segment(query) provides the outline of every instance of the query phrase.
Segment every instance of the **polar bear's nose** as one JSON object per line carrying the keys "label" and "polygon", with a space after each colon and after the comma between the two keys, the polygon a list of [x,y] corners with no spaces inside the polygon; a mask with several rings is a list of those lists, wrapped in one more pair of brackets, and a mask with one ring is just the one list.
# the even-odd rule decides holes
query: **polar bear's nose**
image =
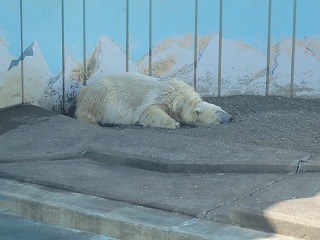
{"label": "polar bear's nose", "polygon": [[232,116],[228,113],[222,110],[217,112],[216,111],[217,118],[220,123],[228,123],[232,120]]}

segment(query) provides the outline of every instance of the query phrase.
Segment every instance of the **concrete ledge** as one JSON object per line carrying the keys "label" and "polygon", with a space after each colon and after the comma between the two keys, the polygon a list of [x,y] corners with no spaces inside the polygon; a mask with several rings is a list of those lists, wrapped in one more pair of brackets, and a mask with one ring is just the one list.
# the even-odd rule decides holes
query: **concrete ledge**
{"label": "concrete ledge", "polygon": [[3,240],[120,240],[106,236],[100,235],[75,229],[68,228],[51,224],[45,223],[38,221],[19,217],[12,214],[8,214],[0,211],[0,239]]}
{"label": "concrete ledge", "polygon": [[22,156],[24,155],[5,158],[1,158],[0,160],[0,163],[8,163],[25,162],[42,161],[46,161],[65,160],[81,158],[83,154],[83,152],[79,152],[67,152],[47,153],[42,153],[30,154],[27,156]]}
{"label": "concrete ledge", "polygon": [[23,217],[37,220],[58,225],[77,229],[121,239],[140,239],[138,240],[151,239],[188,239],[192,240],[207,239],[269,239],[288,240],[293,238],[280,235],[266,233],[225,224],[212,222],[190,217],[184,215],[157,210],[134,205],[91,196],[87,195],[63,191],[35,185],[20,183],[15,181],[0,179],[0,211],[11,212]]}
{"label": "concrete ledge", "polygon": [[125,153],[121,152],[105,150],[91,147],[91,148],[83,153],[84,157],[94,161],[108,164],[124,166],[153,171],[171,173],[212,173],[216,172],[225,173],[275,173],[296,172],[300,160],[291,160],[287,158],[283,161],[274,162],[262,161],[256,158],[251,160],[227,160],[223,158],[219,159],[213,159],[212,161],[199,159],[198,161],[195,159],[178,160],[174,159],[168,159],[148,156],[148,157],[142,155]]}
{"label": "concrete ledge", "polygon": [[[274,144],[258,145],[249,141],[232,142],[229,135],[239,131],[243,127],[242,123],[201,128],[183,128],[176,131],[167,131],[163,129],[139,128],[106,128],[95,126],[33,106],[26,105],[8,109],[0,112],[0,141],[4,144],[0,144],[0,163],[63,159],[78,158],[87,149],[87,157],[96,161],[134,167],[142,169],[163,172],[188,173],[209,173],[213,172],[234,173],[264,173],[295,172],[302,161],[311,157],[311,153],[271,147]],[[245,138],[245,133],[250,132],[246,127],[237,134]],[[258,135],[254,133],[251,137]]]}

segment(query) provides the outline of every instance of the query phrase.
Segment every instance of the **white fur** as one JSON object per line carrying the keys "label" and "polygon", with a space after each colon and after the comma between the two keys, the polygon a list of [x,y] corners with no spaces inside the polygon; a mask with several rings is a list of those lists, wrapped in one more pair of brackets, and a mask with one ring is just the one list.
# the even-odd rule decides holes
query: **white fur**
{"label": "white fur", "polygon": [[167,128],[173,129],[180,126],[179,122],[199,126],[220,122],[215,116],[216,111],[222,111],[220,107],[202,101],[199,95],[188,85],[184,82],[173,79],[160,79],[136,73],[127,73],[120,75],[110,75],[97,80],[80,90],[77,99],[75,116],[79,119],[94,124],[140,124],[144,126]]}

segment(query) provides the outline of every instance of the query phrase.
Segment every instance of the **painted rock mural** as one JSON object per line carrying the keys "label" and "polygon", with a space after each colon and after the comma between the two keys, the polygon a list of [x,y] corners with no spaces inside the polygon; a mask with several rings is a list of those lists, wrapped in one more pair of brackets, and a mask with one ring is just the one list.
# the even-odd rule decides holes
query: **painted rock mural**
{"label": "painted rock mural", "polygon": [[[71,0],[23,0],[21,7],[18,0],[2,0],[0,11],[0,108],[6,107],[24,102],[30,103],[60,112],[68,112],[73,103],[79,89],[85,84],[89,84],[97,78],[109,74],[130,71],[153,75],[159,77],[172,77],[180,79],[192,85],[196,82],[196,89],[201,94],[211,96],[245,94],[265,95],[268,86],[268,93],[274,95],[305,97],[320,97],[320,30],[309,23],[319,16],[314,9],[320,8],[320,2],[315,0],[300,0],[306,4],[297,4],[296,35],[292,35],[294,7],[292,1],[286,0],[272,4],[270,47],[267,50],[268,1],[259,1],[243,0],[242,5],[235,9],[236,0],[223,0],[223,9],[219,12],[219,0],[198,0],[198,18],[195,19],[195,0],[168,1],[164,0],[153,0],[151,14],[148,0],[131,0],[128,7],[125,0],[117,1],[92,0],[83,5],[83,1]],[[255,21],[254,27],[248,27],[248,20]],[[223,12],[222,23],[219,28],[219,16]],[[28,9],[36,9],[37,13],[31,14]],[[86,26],[82,15],[86,11]],[[303,12],[308,12],[308,18],[303,18]],[[254,7],[259,14],[250,12]],[[23,26],[19,25],[21,13]],[[269,75],[265,74],[269,65]]]}

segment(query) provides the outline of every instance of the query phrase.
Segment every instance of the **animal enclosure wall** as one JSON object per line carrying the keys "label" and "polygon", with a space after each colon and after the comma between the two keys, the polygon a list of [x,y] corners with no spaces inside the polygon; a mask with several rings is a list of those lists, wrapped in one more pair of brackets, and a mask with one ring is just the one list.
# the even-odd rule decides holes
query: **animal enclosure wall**
{"label": "animal enclosure wall", "polygon": [[69,110],[79,89],[85,84],[89,84],[95,79],[106,74],[130,71],[161,77],[173,77],[181,79],[194,86],[201,95],[219,96],[241,94],[294,96],[301,97],[320,97],[320,16],[318,12],[320,8],[320,0],[283,0],[279,1],[265,0],[37,0],[0,0],[0,108],[22,103],[30,103],[61,112]]}

